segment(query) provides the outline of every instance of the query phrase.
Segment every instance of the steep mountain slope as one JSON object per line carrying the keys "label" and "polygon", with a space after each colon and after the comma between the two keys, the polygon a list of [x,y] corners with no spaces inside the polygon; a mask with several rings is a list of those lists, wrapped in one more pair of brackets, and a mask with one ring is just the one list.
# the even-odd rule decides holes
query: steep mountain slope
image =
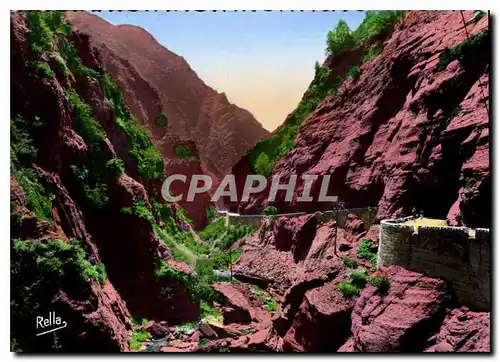
{"label": "steep mountain slope", "polygon": [[[145,318],[174,323],[196,320],[199,316],[199,301],[188,288],[193,285],[190,268],[174,259],[165,243],[165,237],[194,242],[191,235],[177,226],[180,222],[171,208],[163,203],[159,190],[165,175],[162,157],[144,129],[137,123],[123,103],[120,90],[103,70],[99,56],[88,46],[88,39],[73,33],[60,12],[30,12],[11,14],[11,275],[12,349],[33,352],[43,351],[88,352],[129,351],[129,338],[134,337],[131,321]],[[48,319],[50,312],[68,323],[66,329],[37,337],[43,331],[35,322],[39,316]]]}
{"label": "steep mountain slope", "polygon": [[[105,69],[124,92],[125,103],[139,122],[152,132],[155,143],[160,149],[171,142],[167,134],[173,133],[181,139],[192,140],[197,147],[203,170],[221,177],[260,139],[268,134],[249,112],[229,103],[224,93],[220,94],[204,84],[184,59],[162,46],[145,30],[136,26],[124,25],[114,26],[95,15],[84,12],[68,12],[67,16],[75,32],[89,35],[91,43],[101,55]],[[160,123],[157,118],[164,114],[167,119],[166,124]]]}
{"label": "steep mountain slope", "polygon": [[[345,77],[341,86],[317,106],[300,125],[293,123],[299,108],[287,118],[282,128],[300,127],[296,138],[290,141],[293,146],[279,158],[268,178],[278,176],[286,182],[293,173],[299,175],[295,195],[291,203],[284,202],[284,193],[278,194],[276,205],[280,211],[314,211],[329,206],[316,203],[299,203],[296,199],[302,192],[303,184],[299,176],[304,174],[331,175],[329,194],[337,195],[348,207],[367,206],[379,206],[378,219],[406,214],[415,207],[429,217],[448,218],[452,224],[464,223],[468,225],[489,227],[491,211],[491,187],[489,162],[488,73],[490,50],[487,16],[475,17],[472,11],[464,11],[464,17],[468,24],[464,29],[460,12],[449,11],[409,12],[396,27],[392,35],[382,40],[383,51],[373,59],[360,63],[360,48],[348,49],[329,57],[323,66],[329,69],[325,82],[331,81],[331,74],[337,74],[358,65],[357,72]],[[269,151],[259,145],[233,168],[240,186],[241,179],[255,167],[256,150]],[[262,208],[266,203],[267,190],[236,207],[242,212],[251,213]],[[303,99],[311,98],[311,88],[318,85],[317,76]],[[312,195],[317,196],[321,178],[312,187]],[[361,53],[368,53],[369,45],[362,45]]]}

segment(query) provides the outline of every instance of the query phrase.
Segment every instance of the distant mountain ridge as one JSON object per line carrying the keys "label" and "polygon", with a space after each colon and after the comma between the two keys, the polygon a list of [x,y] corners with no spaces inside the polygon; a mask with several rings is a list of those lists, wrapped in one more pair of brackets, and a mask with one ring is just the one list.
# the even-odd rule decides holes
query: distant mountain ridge
{"label": "distant mountain ridge", "polygon": [[[75,33],[88,36],[91,44],[98,52],[106,70],[123,91],[125,103],[139,122],[145,126],[151,133],[160,150],[172,147],[172,134],[181,140],[192,140],[196,145],[203,169],[218,177],[223,176],[259,140],[269,134],[250,112],[228,102],[224,93],[218,93],[203,82],[184,59],[163,46],[150,34],[142,28],[131,25],[113,25],[95,15],[82,11],[65,13]],[[157,119],[162,114],[166,116],[167,124],[158,125]]]}

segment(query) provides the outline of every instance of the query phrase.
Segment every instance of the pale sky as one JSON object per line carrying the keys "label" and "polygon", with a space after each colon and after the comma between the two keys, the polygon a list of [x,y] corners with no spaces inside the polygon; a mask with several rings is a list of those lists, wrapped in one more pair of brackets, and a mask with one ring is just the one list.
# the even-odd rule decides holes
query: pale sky
{"label": "pale sky", "polygon": [[270,131],[275,129],[297,105],[314,75],[314,64],[316,60],[322,62],[325,57],[324,52],[327,32],[335,27],[339,19],[344,19],[353,31],[360,23],[364,16],[364,12],[261,12],[101,12],[95,13],[113,24],[130,24],[140,26],[148,31],[165,47],[186,59],[192,68],[205,83],[220,92],[226,93],[229,101],[250,111],[263,126]]}

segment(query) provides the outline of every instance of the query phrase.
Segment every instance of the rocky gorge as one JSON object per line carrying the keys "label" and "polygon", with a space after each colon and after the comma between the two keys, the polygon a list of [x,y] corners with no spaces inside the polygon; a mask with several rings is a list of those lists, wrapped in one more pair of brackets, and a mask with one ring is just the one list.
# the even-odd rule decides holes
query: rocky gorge
{"label": "rocky gorge", "polygon": [[[340,22],[327,39],[328,54],[298,106],[277,130],[269,135],[250,113],[229,103],[225,97],[205,85],[183,59],[165,48],[143,29],[131,26],[114,26],[87,12],[17,12],[11,14],[11,351],[22,352],[490,352],[490,311],[459,304],[447,281],[397,266],[376,267],[380,219],[403,216],[416,209],[433,218],[447,219],[449,224],[489,228],[492,209],[489,152],[489,83],[490,39],[488,14],[469,11],[368,12],[361,26],[352,32]],[[265,200],[268,189],[241,203],[226,202],[228,207],[244,215],[259,212],[270,206],[281,213],[303,211],[306,215],[264,217],[257,229],[247,225],[226,225],[223,218],[217,218],[206,194],[189,203],[166,204],[161,197],[161,183],[169,173],[210,174],[217,179],[232,171],[240,188],[247,174],[256,173],[288,180],[292,174],[332,175],[330,193],[338,196],[348,207],[378,207],[370,224],[351,212],[341,225],[318,214],[332,205],[296,201],[304,186],[300,183],[291,203],[285,202],[283,192],[272,205]],[[65,329],[39,336],[35,318],[53,311],[68,323]],[[317,195],[320,186],[313,184],[312,193]]]}

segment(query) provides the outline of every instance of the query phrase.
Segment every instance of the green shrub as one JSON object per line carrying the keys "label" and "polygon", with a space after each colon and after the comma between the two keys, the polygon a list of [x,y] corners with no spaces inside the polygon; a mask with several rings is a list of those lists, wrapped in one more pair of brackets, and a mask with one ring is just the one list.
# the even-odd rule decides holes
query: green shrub
{"label": "green shrub", "polygon": [[368,279],[369,278],[368,273],[365,268],[360,268],[356,270],[349,274],[349,278],[351,279],[351,284],[361,289],[365,286]]}
{"label": "green shrub", "polygon": [[347,257],[342,257],[342,261],[346,267],[350,268],[354,268],[353,269],[357,267],[357,263],[356,262],[353,258]]}
{"label": "green shrub", "polygon": [[264,211],[264,214],[269,216],[273,216],[278,214],[278,210],[275,206],[269,205],[265,207],[263,211]]}
{"label": "green shrub", "polygon": [[77,132],[84,140],[87,144],[89,148],[100,148],[102,143],[106,137],[106,135],[102,127],[92,116],[92,109],[90,105],[86,104],[74,90],[70,90],[68,93],[68,101],[74,106],[75,118],[75,128]]}
{"label": "green shrub", "polygon": [[62,57],[60,54],[56,53],[51,55],[51,58],[54,59],[57,64],[59,68],[59,69],[64,76],[68,76],[69,74],[69,69],[67,66],[66,62]]}
{"label": "green shrub", "polygon": [[189,232],[183,231],[179,231],[174,237],[178,243],[183,245],[195,254],[201,255],[205,255],[209,253],[209,248],[207,244],[203,243],[198,243]]}
{"label": "green shrub", "polygon": [[362,241],[362,242],[358,247],[357,253],[359,258],[362,259],[368,259],[370,260],[372,269],[376,268],[377,260],[377,247],[371,240],[367,239],[366,239]]}
{"label": "green shrub", "polygon": [[162,114],[161,114],[155,119],[154,124],[160,127],[166,127],[168,124],[168,119],[166,115]]}
{"label": "green shrub", "polygon": [[377,288],[380,292],[384,293],[388,291],[390,287],[390,283],[388,278],[385,276],[376,276],[370,279],[370,284]]}
{"label": "green shrub", "polygon": [[187,251],[179,246],[180,243],[175,242],[175,236],[171,235],[173,234],[177,235],[177,233],[180,233],[176,224],[172,222],[173,223],[166,224],[167,228],[172,224],[175,225],[167,231],[161,228],[157,225],[153,223],[153,227],[160,239],[170,250],[174,259],[185,262],[187,264],[193,264],[193,257],[189,251]]}
{"label": "green shrub", "polygon": [[369,49],[367,53],[363,56],[362,61],[364,63],[368,62],[374,59],[383,52],[384,48],[385,47],[381,44],[377,44]]}
{"label": "green shrub", "polygon": [[239,260],[244,250],[238,249],[233,251],[230,254],[230,260],[231,264],[232,264]]}
{"label": "green shrub", "polygon": [[[97,266],[91,264],[87,259],[86,253],[79,242],[72,240],[70,244],[59,240],[11,240],[10,271],[10,313],[11,320],[17,328],[11,330],[13,338],[19,342],[19,348],[25,350],[32,350],[30,343],[35,341],[24,333],[33,324],[33,315],[42,315],[53,302],[53,298],[62,290],[71,290],[78,291],[79,295],[84,298],[90,291],[89,279],[93,278],[100,281],[105,277]],[[59,345],[48,345],[47,348],[56,349]]]}
{"label": "green shrub", "polygon": [[476,23],[486,15],[486,11],[476,10],[474,12],[474,16],[472,20],[472,23]]}
{"label": "green shrub", "polygon": [[142,330],[138,330],[133,332],[131,337],[129,341],[129,344],[132,349],[137,350],[141,348],[141,343],[149,338],[150,338],[150,334],[146,331]]}
{"label": "green shrub", "polygon": [[28,11],[26,14],[26,24],[30,31],[26,36],[30,43],[32,49],[36,52],[48,52],[52,51],[53,47],[52,40],[52,32],[50,28],[46,22],[45,12],[41,11]]}
{"label": "green shrub", "polygon": [[[59,240],[11,240],[10,277],[11,284],[10,289],[10,313],[11,321],[18,327],[12,331],[12,338],[18,338],[20,349],[32,350],[28,344],[34,341],[28,336],[15,334],[24,332],[33,324],[33,315],[42,315],[53,302],[53,298],[62,290],[71,290],[78,291],[79,295],[84,298],[91,291],[89,282],[92,277],[100,282],[105,281],[104,267],[92,265],[89,261],[84,250],[79,242],[72,240],[70,244]],[[52,349],[58,349],[59,345],[46,346]]]}
{"label": "green shrub", "polygon": [[215,217],[215,210],[213,206],[209,205],[207,208],[207,217],[210,221],[211,220]]}
{"label": "green shrub", "polygon": [[374,248],[373,243],[372,241],[368,239],[364,239],[360,244],[358,247],[357,252],[359,258],[364,259],[370,259],[374,253],[373,248]]}
{"label": "green shrub", "polygon": [[152,198],[151,203],[155,218],[158,220],[162,221],[169,230],[168,231],[172,232],[175,230],[179,230],[173,219],[173,212],[171,207],[167,204],[159,202]]}
{"label": "green shrub", "polygon": [[50,79],[48,80],[53,80],[55,79],[55,75],[49,65],[43,62],[39,61],[25,61],[25,66],[30,74],[43,78]]}
{"label": "green shrub", "polygon": [[269,158],[265,152],[261,152],[257,159],[255,163],[254,169],[258,174],[266,176],[271,172],[274,166],[270,161]]}
{"label": "green shrub", "polygon": [[95,278],[99,281],[101,285],[105,285],[104,284],[107,279],[107,274],[105,269],[105,265],[101,262],[99,262],[98,264],[97,262],[95,269],[96,271]]}
{"label": "green shrub", "polygon": [[270,298],[265,301],[263,301],[264,303],[264,309],[268,311],[275,312],[278,310],[277,302],[274,299]]}
{"label": "green shrub", "polygon": [[205,275],[211,275],[214,268],[214,266],[212,260],[208,259],[201,258],[197,260],[195,268],[195,271],[198,276]]}
{"label": "green shrub", "polygon": [[263,306],[265,310],[274,312],[278,310],[278,306],[276,300],[273,299],[266,291],[259,287],[255,285],[251,285],[251,290],[255,295],[263,304]]}
{"label": "green shrub", "polygon": [[120,176],[124,174],[125,172],[123,160],[119,158],[115,157],[110,160],[106,163],[106,167],[109,173],[116,176]]}
{"label": "green shrub", "polygon": [[20,168],[13,171],[13,175],[23,190],[25,194],[27,202],[27,206],[30,211],[32,211],[39,220],[52,221],[52,202],[55,197],[46,191],[43,185],[42,185],[38,176],[33,169],[27,168]]}
{"label": "green shrub", "polygon": [[178,209],[177,210],[177,215],[181,221],[182,221],[190,225],[194,224],[193,223],[193,220],[192,220],[185,215],[185,210],[181,208],[180,208]]}
{"label": "green shrub", "polygon": [[[156,265],[155,273],[156,279],[161,279],[165,278],[169,280],[173,280],[183,285],[186,290],[194,301],[204,301],[208,303],[217,302],[221,303],[224,302],[222,296],[211,287],[211,283],[216,280],[212,272],[208,263],[203,263],[195,269],[197,269],[196,277],[192,277],[181,271],[171,268],[165,260],[159,260]],[[198,264],[202,259],[199,259],[196,264]]]}
{"label": "green shrub", "polygon": [[64,11],[44,11],[40,13],[43,17],[45,22],[50,29],[54,34],[63,37],[68,37],[71,33],[71,25],[65,21],[64,16]]}
{"label": "green shrub", "polygon": [[94,207],[102,209],[108,204],[109,198],[107,195],[107,188],[106,184],[102,183],[97,183],[94,185],[84,184],[83,189],[85,196],[87,199]]}
{"label": "green shrub", "polygon": [[391,10],[387,11],[367,11],[363,20],[359,27],[351,34],[357,43],[368,42],[376,38],[389,35],[392,31],[394,26],[404,15],[406,11],[394,11]]}
{"label": "green shrub", "polygon": [[36,160],[37,154],[37,150],[33,145],[33,141],[30,135],[32,133],[30,126],[33,125],[19,118],[10,121],[10,152],[11,172],[13,172],[17,169],[23,167],[29,167]]}
{"label": "green shrub", "polygon": [[341,282],[337,284],[337,287],[344,297],[351,298],[349,297],[358,296],[360,293],[360,289],[354,285],[348,282]]}
{"label": "green shrub", "polygon": [[218,318],[222,316],[221,312],[211,305],[204,301],[201,301],[200,304],[200,315],[203,317],[212,316]]}
{"label": "green shrub", "polygon": [[83,63],[75,47],[74,43],[67,40],[63,38],[60,42],[60,52],[62,59],[66,62],[65,66],[71,68],[72,72],[77,76],[84,77],[91,77],[97,79],[103,79],[102,71],[99,71],[86,67]]}
{"label": "green shrub", "polygon": [[151,212],[147,207],[144,200],[140,200],[136,201],[133,206],[129,207],[123,207],[120,212],[127,214],[136,216],[144,219],[154,224],[155,220]]}
{"label": "green shrub", "polygon": [[347,75],[351,77],[353,80],[357,80],[361,74],[362,72],[362,70],[357,66],[353,66],[355,67],[351,67],[347,72]]}
{"label": "green shrub", "polygon": [[96,78],[94,79],[99,79],[101,76],[100,72],[82,65],[82,66],[79,67],[75,69],[76,74],[80,76],[89,77]]}
{"label": "green shrub", "polygon": [[103,284],[107,278],[104,266],[101,262],[94,266],[87,260],[87,256],[81,242],[77,240],[72,240],[70,244],[60,240],[50,239],[52,240],[30,241],[15,240],[13,244],[13,251],[16,256],[20,257],[22,264],[34,262],[34,265],[24,265],[28,268],[35,267],[40,278],[47,278],[56,282],[59,278],[64,276],[69,277],[76,282],[79,281],[88,283],[89,278],[94,278]]}
{"label": "green shrub", "polygon": [[201,348],[202,347],[210,343],[212,341],[209,339],[205,338],[201,338],[200,340],[199,338],[198,344]]}
{"label": "green shrub", "polygon": [[462,183],[464,188],[468,190],[469,190],[474,187],[474,186],[476,183],[476,179],[473,177],[466,177],[462,179]]}
{"label": "green shrub", "polygon": [[471,64],[475,64],[477,54],[481,53],[483,49],[487,48],[489,45],[489,31],[485,31],[478,33],[463,41],[453,48],[446,48],[440,55],[438,63],[433,72],[439,72],[445,70],[450,63],[455,60],[458,60],[464,68],[468,68]]}
{"label": "green shrub", "polygon": [[124,174],[125,172],[125,166],[122,159],[117,157],[114,157],[106,163],[106,167],[110,175],[120,176]]}
{"label": "green shrub", "polygon": [[148,319],[144,318],[143,318],[139,321],[135,320],[132,316],[130,319],[131,323],[134,327],[138,327],[146,325],[148,323]]}
{"label": "green shrub", "polygon": [[339,21],[336,27],[333,31],[329,31],[327,35],[327,48],[326,50],[327,54],[336,54],[348,49],[350,49],[355,46],[355,41],[347,24],[344,20],[339,20]]}
{"label": "green shrub", "polygon": [[196,156],[192,149],[191,149],[189,145],[185,144],[178,144],[174,146],[174,151],[176,156],[181,159],[192,159]]}

